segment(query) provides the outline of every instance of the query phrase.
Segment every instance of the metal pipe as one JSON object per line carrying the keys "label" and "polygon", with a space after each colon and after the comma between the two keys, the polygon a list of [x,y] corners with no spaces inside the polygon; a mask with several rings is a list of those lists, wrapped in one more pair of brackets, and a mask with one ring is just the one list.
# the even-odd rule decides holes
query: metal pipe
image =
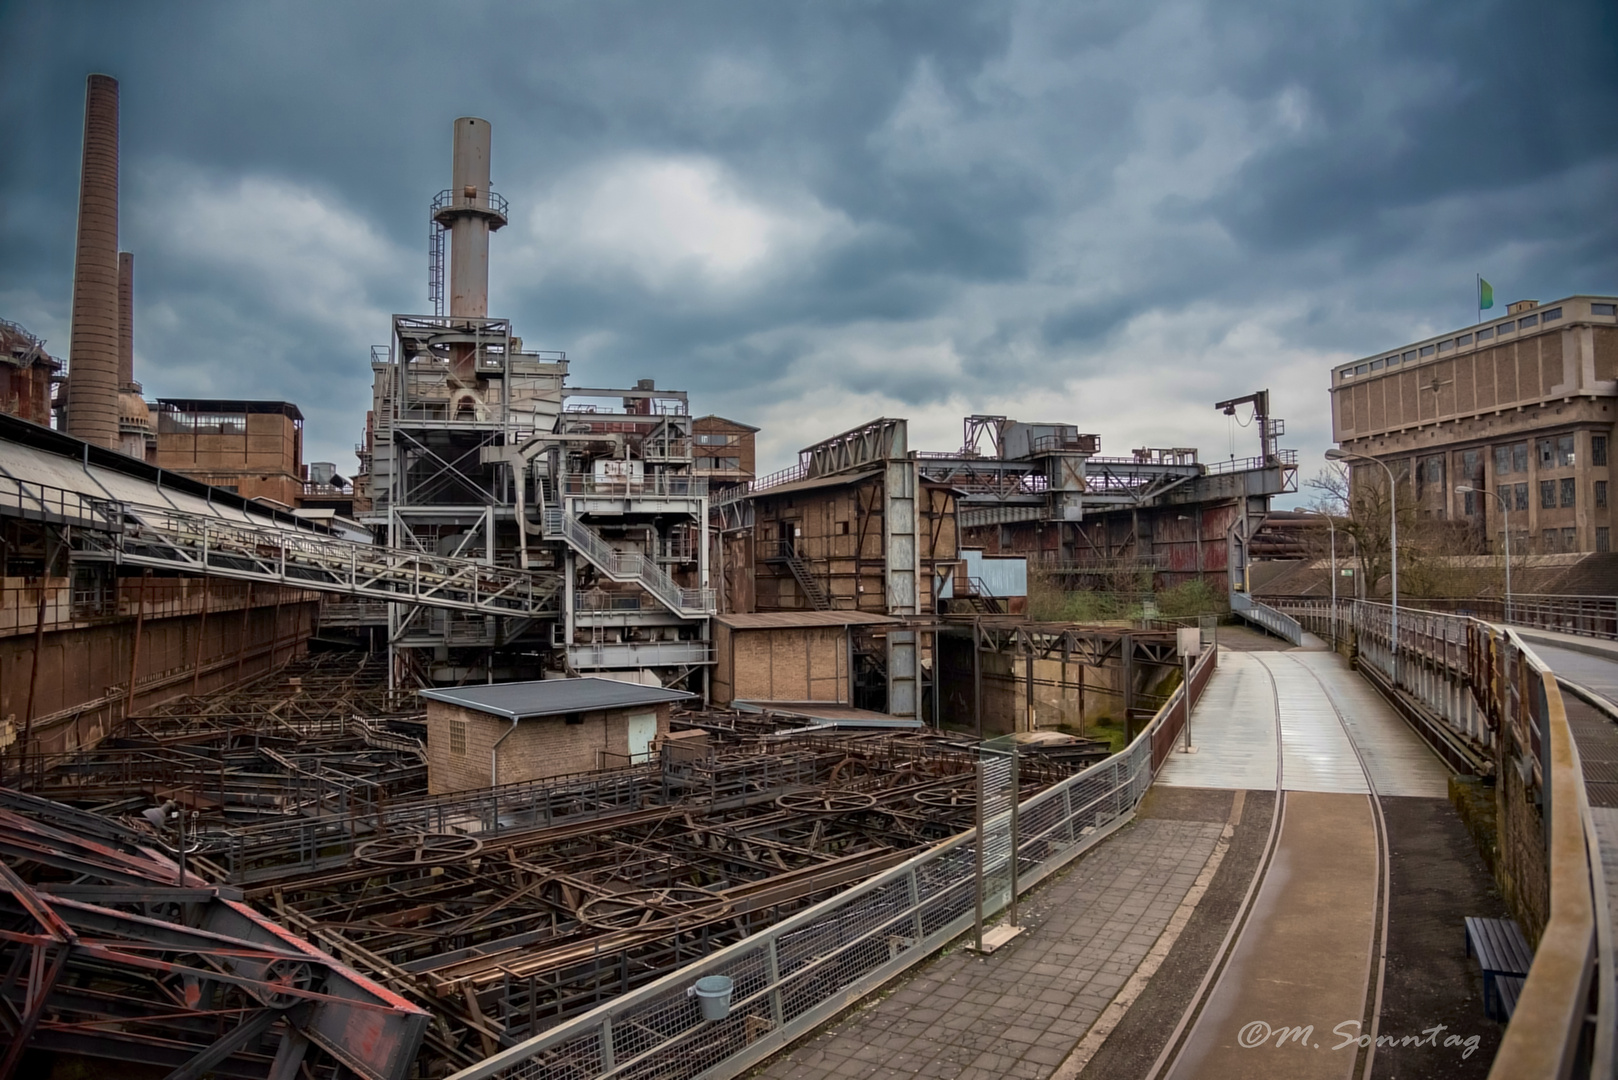
{"label": "metal pipe", "polygon": [[118,144],[119,94],[117,79],[94,73],[87,80],[85,119],[72,309],[68,394],[68,434],[111,450],[119,447],[118,408],[119,376]]}

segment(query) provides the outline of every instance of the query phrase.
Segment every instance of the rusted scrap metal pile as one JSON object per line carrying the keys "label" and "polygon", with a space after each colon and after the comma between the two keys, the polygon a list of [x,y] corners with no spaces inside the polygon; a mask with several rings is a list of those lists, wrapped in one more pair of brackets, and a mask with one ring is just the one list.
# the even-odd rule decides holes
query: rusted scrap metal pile
{"label": "rusted scrap metal pile", "polygon": [[116,735],[90,749],[30,759],[24,786],[33,793],[109,814],[138,813],[167,800],[195,814],[203,827],[292,814],[330,813],[417,795],[425,791],[424,725],[414,695],[395,704],[385,686],[385,670],[380,660],[329,652],[299,660],[234,689],[211,695],[181,697],[148,714],[130,717]]}
{"label": "rusted scrap metal pile", "polygon": [[239,898],[239,892],[186,872],[146,839],[103,818],[0,788],[0,1030],[0,1078],[52,1075],[54,1067],[78,1061],[84,1075],[107,1074],[107,1061],[139,1063],[143,1076],[158,1068],[175,1077],[335,1078],[354,1075],[374,1080],[403,1080],[414,1068],[430,1014],[283,929]]}
{"label": "rusted scrap metal pile", "polygon": [[[236,692],[183,701],[120,732],[131,766],[117,768],[118,753],[70,755],[36,774],[38,790],[76,803],[36,847],[70,847],[87,839],[145,851],[165,884],[186,868],[186,888],[225,897],[303,948],[322,952],[394,995],[409,1015],[422,1017],[414,1075],[439,1076],[663,974],[862,880],[971,825],[975,811],[973,747],[925,732],[790,734],[799,721],[715,711],[679,716],[656,762],[432,797],[410,772],[420,766],[420,750],[386,741],[413,739],[411,702],[391,699],[373,668],[348,659],[304,660]],[[287,1025],[261,1018],[230,1047],[236,1075],[274,1076],[257,1057]],[[1072,763],[1032,758],[1023,773],[1028,793],[1070,774]],[[28,946],[6,937],[0,970],[26,971]],[[196,908],[177,901],[163,910],[176,926],[200,932]],[[95,999],[81,1014],[115,1026],[119,1012]],[[111,964],[110,983],[149,976]],[[76,1053],[117,1055],[120,1046],[97,1045]],[[237,1027],[216,1023],[215,1040]]]}

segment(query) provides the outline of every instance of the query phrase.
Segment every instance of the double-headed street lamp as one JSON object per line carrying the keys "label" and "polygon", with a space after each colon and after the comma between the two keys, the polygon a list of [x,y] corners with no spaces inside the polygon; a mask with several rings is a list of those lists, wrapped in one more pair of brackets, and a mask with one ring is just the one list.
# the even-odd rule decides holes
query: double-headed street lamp
{"label": "double-headed street lamp", "polygon": [[1496,499],[1501,504],[1503,516],[1505,571],[1505,609],[1504,621],[1509,624],[1511,620],[1512,601],[1509,514],[1509,506],[1504,497],[1497,493],[1469,485],[1458,485],[1454,490],[1458,493],[1465,494],[1472,493],[1488,495]]}
{"label": "double-headed street lamp", "polygon": [[1325,457],[1331,461],[1360,460],[1376,464],[1387,473],[1390,484],[1390,559],[1391,609],[1390,634],[1394,680],[1398,679],[1399,636],[1398,631],[1398,581],[1396,479],[1392,470],[1387,464],[1375,458],[1337,448],[1325,450]]}

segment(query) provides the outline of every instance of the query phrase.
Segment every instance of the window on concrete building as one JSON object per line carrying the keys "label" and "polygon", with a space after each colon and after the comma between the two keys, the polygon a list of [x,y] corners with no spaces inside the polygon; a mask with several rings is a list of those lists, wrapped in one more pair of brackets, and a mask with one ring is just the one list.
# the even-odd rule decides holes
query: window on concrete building
{"label": "window on concrete building", "polygon": [[1593,315],[1599,315],[1612,316],[1618,312],[1618,305],[1607,303],[1591,303],[1591,311]]}
{"label": "window on concrete building", "polygon": [[1453,350],[1456,344],[1455,339],[1447,339],[1439,343],[1438,348],[1440,352]]}
{"label": "window on concrete building", "polygon": [[1514,510],[1526,512],[1529,508],[1529,496],[1527,483],[1514,484]]}
{"label": "window on concrete building", "polygon": [[1525,472],[1528,467],[1528,443],[1524,441],[1513,445],[1513,463],[1514,471]]}
{"label": "window on concrete building", "polygon": [[1561,531],[1561,551],[1569,553],[1578,551],[1578,544],[1576,532],[1576,528],[1572,527],[1564,527]]}
{"label": "window on concrete building", "polygon": [[1526,316],[1518,321],[1518,327],[1525,329],[1538,325],[1539,320],[1538,314]]}
{"label": "window on concrete building", "polygon": [[1365,375],[1368,371],[1368,364],[1359,364],[1354,370],[1355,375]]}
{"label": "window on concrete building", "polygon": [[1603,467],[1607,465],[1607,437],[1603,435],[1593,435],[1591,439],[1591,462],[1593,466]]}
{"label": "window on concrete building", "polygon": [[1416,470],[1416,498],[1419,500],[1436,493],[1441,497],[1445,490],[1444,468],[1445,462],[1443,455],[1431,455],[1418,459]]}
{"label": "window on concrete building", "polygon": [[1541,469],[1550,469],[1555,467],[1555,442],[1551,439],[1546,438],[1537,440],[1537,446],[1538,464]]}
{"label": "window on concrete building", "polygon": [[1572,467],[1576,464],[1575,445],[1575,437],[1571,434],[1558,437],[1557,444],[1557,462],[1559,467]]}
{"label": "window on concrete building", "polygon": [[1572,478],[1565,478],[1560,481],[1560,505],[1564,508],[1570,508],[1575,506],[1576,496],[1576,480]]}
{"label": "window on concrete building", "polygon": [[1412,362],[1417,358],[1417,354],[1415,350],[1410,350],[1403,353],[1403,362]]}
{"label": "window on concrete building", "polygon": [[1484,328],[1477,332],[1477,338],[1479,342],[1490,339],[1494,336],[1494,332],[1493,328]]}
{"label": "window on concrete building", "polygon": [[1540,313],[1543,322],[1548,322],[1561,319],[1562,309],[1559,307],[1547,309]]}
{"label": "window on concrete building", "polygon": [[1513,485],[1507,484],[1497,486],[1497,493],[1501,500],[1503,507],[1509,510],[1514,508]]}
{"label": "window on concrete building", "polygon": [[1384,361],[1380,359],[1370,362],[1370,370],[1373,372],[1380,370],[1384,367]]}
{"label": "window on concrete building", "polygon": [[1508,445],[1502,445],[1493,447],[1494,454],[1495,470],[1497,475],[1509,474],[1513,471],[1512,464],[1512,447]]}
{"label": "window on concrete building", "polygon": [[1515,329],[1515,322],[1506,322],[1508,323],[1497,325],[1493,330],[1502,335],[1511,332]]}
{"label": "window on concrete building", "polygon": [[1469,333],[1461,335],[1457,338],[1458,345],[1463,346],[1472,344],[1473,340],[1473,335]]}
{"label": "window on concrete building", "polygon": [[1541,509],[1554,509],[1557,504],[1556,482],[1552,480],[1542,480],[1539,484]]}
{"label": "window on concrete building", "polygon": [[1610,535],[1608,527],[1597,527],[1595,531],[1595,548],[1598,553],[1608,553],[1610,550]]}
{"label": "window on concrete building", "polygon": [[1554,529],[1545,529],[1542,534],[1541,543],[1541,553],[1548,554],[1557,552],[1558,530]]}
{"label": "window on concrete building", "polygon": [[1421,357],[1427,357],[1433,355],[1436,350],[1434,345],[1428,345],[1420,348],[1419,353]]}
{"label": "window on concrete building", "polygon": [[1467,516],[1473,516],[1477,513],[1476,504],[1476,491],[1468,491],[1463,493],[1463,514]]}
{"label": "window on concrete building", "polygon": [[1594,486],[1594,503],[1596,508],[1604,510],[1607,506],[1607,481],[1595,481]]}
{"label": "window on concrete building", "polygon": [[448,723],[449,745],[450,753],[455,756],[465,756],[467,752],[467,721],[452,718]]}

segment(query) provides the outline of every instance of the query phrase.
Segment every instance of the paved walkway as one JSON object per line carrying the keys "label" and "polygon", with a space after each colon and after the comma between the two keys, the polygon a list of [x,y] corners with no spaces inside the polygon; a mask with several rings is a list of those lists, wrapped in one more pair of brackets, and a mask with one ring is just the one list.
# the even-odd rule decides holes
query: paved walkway
{"label": "paved walkway", "polygon": [[1025,933],[985,958],[959,947],[926,965],[893,992],[773,1061],[759,1075],[789,1080],[868,1077],[981,1078],[1041,1078],[1051,1075],[1144,959],[1207,864],[1225,827],[1219,823],[1149,819],[1137,819],[1080,860],[1073,870],[1039,889],[1022,907]]}
{"label": "paved walkway", "polygon": [[1359,793],[1370,791],[1336,710],[1341,710],[1381,794],[1446,798],[1448,774],[1440,761],[1379,695],[1335,653],[1290,650],[1284,653],[1224,653],[1191,722],[1196,754],[1172,754],[1156,780],[1159,785],[1213,788],[1273,789],[1276,785],[1277,708],[1279,703],[1284,787],[1288,790]]}

